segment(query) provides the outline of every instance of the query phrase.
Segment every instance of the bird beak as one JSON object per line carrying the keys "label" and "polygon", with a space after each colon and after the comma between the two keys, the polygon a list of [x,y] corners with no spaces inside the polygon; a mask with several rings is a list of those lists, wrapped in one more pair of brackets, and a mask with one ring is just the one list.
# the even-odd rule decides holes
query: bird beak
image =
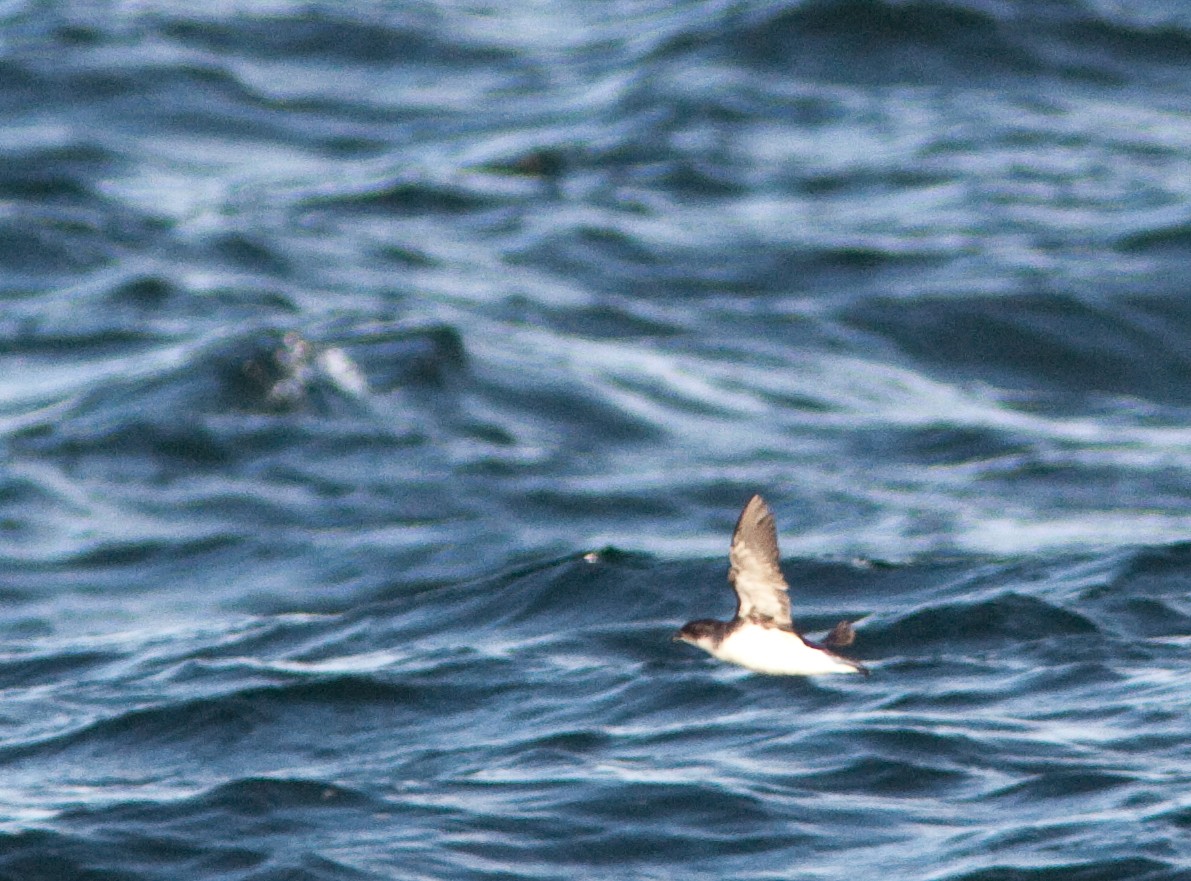
{"label": "bird beak", "polygon": [[672,636],[672,642],[680,642],[684,641],[680,630]]}

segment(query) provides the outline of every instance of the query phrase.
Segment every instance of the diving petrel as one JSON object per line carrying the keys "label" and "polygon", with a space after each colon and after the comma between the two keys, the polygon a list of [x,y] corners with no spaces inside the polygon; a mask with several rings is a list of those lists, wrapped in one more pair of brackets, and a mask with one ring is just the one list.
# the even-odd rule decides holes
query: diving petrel
{"label": "diving petrel", "polygon": [[781,572],[774,516],[760,495],[754,495],[744,507],[735,529],[730,550],[729,580],[738,598],[735,618],[730,622],[702,619],[686,623],[673,638],[695,645],[715,657],[761,673],[776,675],[813,675],[831,673],[868,673],[862,664],[834,653],[831,649],[850,645],[855,633],[847,620],[839,622],[821,645],[804,640],[793,628],[786,582]]}

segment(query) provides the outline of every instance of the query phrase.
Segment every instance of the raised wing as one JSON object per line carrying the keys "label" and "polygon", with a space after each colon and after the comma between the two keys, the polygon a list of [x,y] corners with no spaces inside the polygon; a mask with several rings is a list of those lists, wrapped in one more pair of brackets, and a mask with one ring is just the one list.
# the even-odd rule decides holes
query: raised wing
{"label": "raised wing", "polygon": [[737,617],[745,617],[760,621],[771,621],[779,626],[792,629],[787,585],[780,568],[775,518],[760,495],[754,495],[745,506],[736,527],[731,545],[729,580],[738,597]]}
{"label": "raised wing", "polygon": [[847,647],[853,643],[855,639],[855,632],[852,623],[846,620],[841,620],[835,626],[829,634],[824,638],[823,643],[824,646],[831,649]]}

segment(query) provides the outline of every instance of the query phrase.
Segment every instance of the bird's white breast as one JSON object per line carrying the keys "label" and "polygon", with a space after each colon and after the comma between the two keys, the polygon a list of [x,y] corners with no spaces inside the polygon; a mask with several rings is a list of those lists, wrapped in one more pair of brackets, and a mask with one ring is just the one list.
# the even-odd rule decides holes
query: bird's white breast
{"label": "bird's white breast", "polygon": [[828,653],[808,645],[796,634],[773,627],[766,627],[751,623],[745,623],[726,637],[711,653],[716,657],[761,673],[776,675],[813,675],[829,673],[853,673],[858,671],[855,667]]}

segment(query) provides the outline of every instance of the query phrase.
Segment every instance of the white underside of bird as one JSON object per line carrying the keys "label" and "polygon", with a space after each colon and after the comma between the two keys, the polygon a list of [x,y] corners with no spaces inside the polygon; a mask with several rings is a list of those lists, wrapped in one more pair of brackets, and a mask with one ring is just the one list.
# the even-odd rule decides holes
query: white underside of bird
{"label": "white underside of bird", "polygon": [[830,653],[807,644],[795,633],[771,626],[744,623],[730,633],[717,645],[708,644],[698,645],[715,657],[760,673],[775,675],[812,675],[861,672],[856,665]]}

